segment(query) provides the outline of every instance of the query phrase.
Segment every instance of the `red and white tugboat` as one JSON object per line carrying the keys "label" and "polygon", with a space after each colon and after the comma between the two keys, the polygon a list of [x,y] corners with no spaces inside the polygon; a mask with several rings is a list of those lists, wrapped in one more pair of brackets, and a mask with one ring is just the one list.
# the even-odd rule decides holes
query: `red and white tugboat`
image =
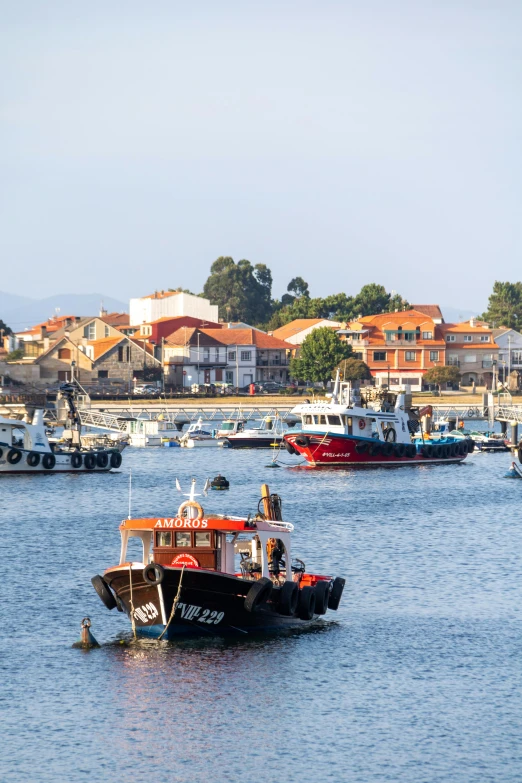
{"label": "red and white tugboat", "polygon": [[[263,485],[259,511],[252,517],[227,517],[205,513],[196,499],[194,479],[189,499],[181,504],[174,518],[125,519],[120,525],[121,541],[120,563],[92,579],[93,586],[108,609],[116,608],[127,613],[136,634],[171,639],[181,634],[249,633],[259,631],[306,626],[327,612],[338,608],[345,583],[345,579],[309,573],[302,561],[293,559],[291,548],[293,525],[281,520],[281,499],[276,495],[270,495],[267,485]],[[127,545],[130,537],[141,538],[143,552],[141,562],[128,562]]]}
{"label": "red and white tugboat", "polygon": [[[421,412],[406,405],[407,393],[394,394],[386,391],[353,388],[350,383],[340,383],[338,372],[331,401],[321,401],[297,405],[291,412],[301,417],[301,427],[284,434],[285,445],[289,453],[303,455],[311,466],[330,465],[366,466],[371,465],[415,465],[429,463],[459,463],[474,449],[474,440],[467,438],[457,438],[450,435],[432,440],[429,435],[422,432]],[[420,430],[420,436],[414,437]]]}

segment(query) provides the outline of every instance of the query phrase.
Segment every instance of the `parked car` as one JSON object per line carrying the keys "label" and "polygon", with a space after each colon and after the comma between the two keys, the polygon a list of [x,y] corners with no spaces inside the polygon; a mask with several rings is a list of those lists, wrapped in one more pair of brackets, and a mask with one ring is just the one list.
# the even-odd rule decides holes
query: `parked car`
{"label": "parked car", "polygon": [[140,385],[136,385],[134,389],[134,394],[145,396],[158,396],[161,392],[159,388],[155,386],[148,384],[144,384]]}
{"label": "parked car", "polygon": [[260,391],[267,394],[278,393],[284,387],[281,383],[273,381],[269,381],[260,385]]}

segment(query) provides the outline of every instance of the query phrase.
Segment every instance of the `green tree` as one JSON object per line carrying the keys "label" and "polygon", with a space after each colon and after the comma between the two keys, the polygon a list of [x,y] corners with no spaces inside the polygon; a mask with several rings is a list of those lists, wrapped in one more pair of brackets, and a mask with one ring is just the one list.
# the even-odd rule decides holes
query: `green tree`
{"label": "green tree", "polygon": [[7,335],[12,335],[13,332],[12,332],[11,328],[0,319],[0,338]]}
{"label": "green tree", "polygon": [[305,339],[300,348],[298,355],[291,360],[290,369],[290,376],[300,380],[325,383],[331,379],[334,368],[338,366],[341,361],[351,356],[352,352],[351,346],[340,340],[337,334],[331,329],[327,327],[322,327],[313,330]]}
{"label": "green tree", "polygon": [[456,366],[435,366],[426,371],[423,377],[424,382],[436,384],[438,385],[439,391],[442,395],[441,385],[445,383],[458,383],[460,380],[461,374]]}
{"label": "green tree", "polygon": [[483,314],[482,318],[494,327],[504,326],[511,328],[519,329],[522,324],[522,282],[515,283],[495,281],[492,293],[489,298],[488,307],[487,311]]}
{"label": "green tree", "polygon": [[287,291],[294,295],[295,298],[305,297],[309,297],[309,287],[307,282],[301,277],[294,277],[290,282],[287,287]]}
{"label": "green tree", "polygon": [[342,360],[339,366],[342,380],[349,381],[367,380],[371,379],[371,373],[369,367],[363,360],[352,357]]}
{"label": "green tree", "polygon": [[351,318],[354,319],[360,316],[364,316],[373,315],[385,312],[392,312],[396,310],[403,310],[409,307],[409,303],[399,295],[395,293],[393,295],[387,292],[384,286],[373,283],[363,286],[353,301]]}
{"label": "green tree", "polygon": [[271,272],[265,264],[258,264],[254,266],[247,260],[241,260],[236,264],[231,257],[220,257],[212,264],[209,276],[205,284],[203,291],[204,296],[209,299],[212,304],[218,305],[220,317],[228,320],[243,321],[255,325],[266,322],[270,317],[272,308],[271,297],[272,277]]}
{"label": "green tree", "polygon": [[24,358],[24,350],[20,348],[13,351],[7,354],[6,359],[6,361],[18,361]]}

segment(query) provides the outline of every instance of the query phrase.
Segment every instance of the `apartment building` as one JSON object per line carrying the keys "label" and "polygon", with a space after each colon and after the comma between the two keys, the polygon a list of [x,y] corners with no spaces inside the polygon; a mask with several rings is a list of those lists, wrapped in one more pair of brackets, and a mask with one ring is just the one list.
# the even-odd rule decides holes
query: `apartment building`
{"label": "apartment building", "polygon": [[144,297],[130,299],[130,326],[138,326],[142,324],[149,324],[161,318],[168,317],[190,316],[215,323],[219,323],[218,306],[211,305],[209,299],[182,292],[174,292],[161,290]]}
{"label": "apartment building", "polygon": [[474,385],[492,387],[494,373],[498,378],[498,369],[499,349],[494,337],[493,331],[487,324],[476,319],[470,319],[470,321],[454,324],[442,324],[440,328],[446,347],[446,364],[458,367],[461,374],[461,385],[466,386]]}

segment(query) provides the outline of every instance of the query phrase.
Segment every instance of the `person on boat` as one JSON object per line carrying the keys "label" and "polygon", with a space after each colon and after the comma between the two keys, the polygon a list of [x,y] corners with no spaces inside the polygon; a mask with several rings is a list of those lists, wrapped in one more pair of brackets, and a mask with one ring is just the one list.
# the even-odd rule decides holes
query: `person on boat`
{"label": "person on boat", "polygon": [[281,562],[284,555],[284,544],[280,539],[270,538],[267,542],[267,554],[270,572],[277,576],[280,572],[281,568]]}

